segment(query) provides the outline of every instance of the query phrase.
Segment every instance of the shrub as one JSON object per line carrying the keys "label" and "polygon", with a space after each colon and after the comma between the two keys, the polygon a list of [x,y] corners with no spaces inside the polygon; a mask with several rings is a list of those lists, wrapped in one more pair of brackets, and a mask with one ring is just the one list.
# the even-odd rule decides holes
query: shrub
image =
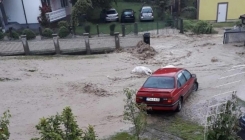
{"label": "shrub", "polygon": [[12,34],[8,33],[7,32],[7,37],[10,39],[19,39],[19,35],[16,31],[12,31]]}
{"label": "shrub", "polygon": [[0,40],[4,39],[4,33],[0,31]]}
{"label": "shrub", "polygon": [[59,28],[64,27],[68,28],[69,26],[68,22],[66,21],[60,21],[59,20],[58,25]]}
{"label": "shrub", "polygon": [[193,29],[195,25],[195,22],[194,22],[190,20],[183,20],[183,23],[184,31],[188,31]]}
{"label": "shrub", "polygon": [[8,140],[10,136],[9,127],[8,129],[9,123],[9,119],[11,116],[9,110],[5,112],[4,112],[2,117],[0,119],[0,140]]}
{"label": "shrub", "polygon": [[188,6],[188,7],[183,8],[181,12],[182,17],[190,19],[196,19],[197,8],[196,10],[196,8],[192,6]]}
{"label": "shrub", "polygon": [[213,29],[212,25],[205,21],[198,21],[195,25],[192,30],[193,33],[200,34],[211,34],[213,30]]}
{"label": "shrub", "polygon": [[42,34],[42,36],[49,38],[52,38],[53,31],[49,28],[45,28]]}
{"label": "shrub", "polygon": [[117,24],[111,24],[110,27],[110,35],[113,36],[114,34],[115,29],[116,25]]}
{"label": "shrub", "polygon": [[226,104],[223,104],[218,107],[218,111],[222,113],[218,114],[216,115],[218,116],[211,116],[207,118],[208,122],[210,125],[206,134],[208,140],[242,140],[237,135],[241,128],[239,126],[239,119],[242,114],[238,102],[237,97],[234,93],[231,100],[228,100]]}
{"label": "shrub", "polygon": [[68,29],[69,28],[67,28],[63,26],[59,28],[58,35],[60,38],[64,38],[68,36],[70,33]]}
{"label": "shrub", "polygon": [[27,40],[34,39],[36,38],[36,34],[31,30],[30,29],[26,29],[24,30],[23,30],[22,34],[25,35],[26,35]]}
{"label": "shrub", "polygon": [[[51,139],[60,140],[82,140],[80,139],[89,140],[95,140],[96,136],[95,132],[93,127],[89,125],[89,126],[87,129],[87,131],[82,131],[82,129],[80,129],[70,107],[65,107],[67,108],[64,108],[62,113],[60,114],[57,113],[55,116],[53,116],[46,118],[41,118],[40,121],[36,127],[36,128],[39,132],[40,135],[41,133],[41,137],[40,139],[46,139],[51,140]],[[40,138],[32,138],[32,140],[40,140],[38,139]]]}
{"label": "shrub", "polygon": [[46,13],[53,11],[51,9],[51,7],[47,6],[42,6],[44,7],[39,7],[40,12],[41,12],[39,16],[37,18],[38,22],[43,26],[45,27],[49,26],[49,22],[46,16]]}

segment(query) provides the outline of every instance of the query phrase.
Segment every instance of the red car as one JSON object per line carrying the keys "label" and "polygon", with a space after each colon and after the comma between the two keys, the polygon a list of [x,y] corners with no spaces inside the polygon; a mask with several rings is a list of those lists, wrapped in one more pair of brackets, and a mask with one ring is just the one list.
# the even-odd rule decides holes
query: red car
{"label": "red car", "polygon": [[143,85],[139,90],[136,95],[136,103],[140,104],[141,103],[145,103],[147,106],[147,110],[160,110],[165,111],[169,110],[173,111],[177,111],[179,112],[182,108],[182,104],[190,94],[191,93],[198,90],[198,84],[197,79],[195,74],[191,74],[187,69],[181,68],[171,67],[173,68],[161,68],[157,70],[147,79]]}

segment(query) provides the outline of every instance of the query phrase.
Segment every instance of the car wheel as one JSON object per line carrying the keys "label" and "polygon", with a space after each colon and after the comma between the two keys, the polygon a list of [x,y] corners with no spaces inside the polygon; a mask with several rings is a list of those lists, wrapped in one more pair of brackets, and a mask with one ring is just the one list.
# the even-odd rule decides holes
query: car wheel
{"label": "car wheel", "polygon": [[176,112],[180,112],[182,108],[182,99],[180,99],[178,103],[178,105],[176,111]]}
{"label": "car wheel", "polygon": [[196,81],[193,86],[193,91],[197,91],[198,89],[198,83]]}

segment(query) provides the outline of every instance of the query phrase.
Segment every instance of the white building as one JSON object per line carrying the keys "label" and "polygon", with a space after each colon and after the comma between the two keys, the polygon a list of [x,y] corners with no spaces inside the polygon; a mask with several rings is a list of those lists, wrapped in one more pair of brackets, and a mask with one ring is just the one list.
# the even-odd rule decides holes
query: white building
{"label": "white building", "polygon": [[36,29],[40,27],[39,23],[37,19],[41,12],[40,13],[39,7],[41,6],[47,5],[51,7],[52,12],[47,13],[46,16],[50,19],[50,23],[64,18],[70,15],[71,13],[71,8],[72,6],[69,0],[0,0],[0,26],[3,30],[7,30],[10,27],[14,27],[12,28],[18,29],[22,27],[26,28],[27,26],[32,29]]}

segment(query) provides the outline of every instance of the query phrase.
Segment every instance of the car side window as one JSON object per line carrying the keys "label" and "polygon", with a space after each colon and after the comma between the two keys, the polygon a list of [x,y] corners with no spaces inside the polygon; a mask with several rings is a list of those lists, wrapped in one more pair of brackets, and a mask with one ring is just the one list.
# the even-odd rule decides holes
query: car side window
{"label": "car side window", "polygon": [[184,69],[183,74],[188,81],[191,77],[191,73],[186,70],[185,71]]}
{"label": "car side window", "polygon": [[182,86],[186,83],[186,79],[183,74],[184,73],[179,73],[178,76],[178,80],[181,86]]}
{"label": "car side window", "polygon": [[177,85],[179,89],[181,86],[180,82],[181,81],[177,80]]}

